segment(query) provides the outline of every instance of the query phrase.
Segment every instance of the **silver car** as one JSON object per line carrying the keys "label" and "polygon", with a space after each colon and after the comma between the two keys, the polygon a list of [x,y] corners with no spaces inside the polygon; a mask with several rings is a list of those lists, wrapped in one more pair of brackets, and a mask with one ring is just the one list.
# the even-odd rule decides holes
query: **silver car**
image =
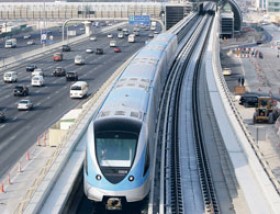
{"label": "silver car", "polygon": [[19,101],[17,105],[17,109],[20,110],[31,110],[33,107],[33,103],[28,99],[23,99]]}

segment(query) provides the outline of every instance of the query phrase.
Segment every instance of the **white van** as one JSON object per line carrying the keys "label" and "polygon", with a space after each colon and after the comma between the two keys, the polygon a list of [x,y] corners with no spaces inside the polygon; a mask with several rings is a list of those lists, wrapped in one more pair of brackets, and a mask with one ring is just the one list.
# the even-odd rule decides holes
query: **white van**
{"label": "white van", "polygon": [[70,98],[82,98],[86,96],[88,92],[89,88],[88,87],[88,83],[84,81],[77,81],[77,82],[73,84],[70,88]]}
{"label": "white van", "polygon": [[5,72],[3,76],[4,83],[5,82],[10,82],[8,83],[17,82],[17,73],[14,71],[7,71],[9,72]]}
{"label": "white van", "polygon": [[44,80],[43,76],[33,76],[31,80],[31,85],[34,86],[40,87],[44,85]]}
{"label": "white van", "polygon": [[77,55],[74,60],[75,65],[81,65],[85,64],[85,60],[84,59],[81,55]]}

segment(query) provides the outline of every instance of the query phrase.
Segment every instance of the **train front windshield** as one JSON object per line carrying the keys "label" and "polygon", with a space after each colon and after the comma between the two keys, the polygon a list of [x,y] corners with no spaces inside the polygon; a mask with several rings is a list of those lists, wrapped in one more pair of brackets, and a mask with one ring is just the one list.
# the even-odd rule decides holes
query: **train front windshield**
{"label": "train front windshield", "polygon": [[108,167],[127,168],[131,167],[133,162],[137,145],[138,135],[131,133],[106,132],[102,132],[100,133],[96,133],[95,139],[96,147],[96,151],[98,162],[101,167]]}

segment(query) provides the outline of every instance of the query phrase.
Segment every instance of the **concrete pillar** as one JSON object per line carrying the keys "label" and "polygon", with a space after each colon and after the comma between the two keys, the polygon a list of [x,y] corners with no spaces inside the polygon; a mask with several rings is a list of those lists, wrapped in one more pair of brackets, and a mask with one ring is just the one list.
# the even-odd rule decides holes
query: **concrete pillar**
{"label": "concrete pillar", "polygon": [[86,35],[90,35],[91,33],[91,22],[90,21],[87,21],[83,22],[83,23],[85,27],[85,33]]}

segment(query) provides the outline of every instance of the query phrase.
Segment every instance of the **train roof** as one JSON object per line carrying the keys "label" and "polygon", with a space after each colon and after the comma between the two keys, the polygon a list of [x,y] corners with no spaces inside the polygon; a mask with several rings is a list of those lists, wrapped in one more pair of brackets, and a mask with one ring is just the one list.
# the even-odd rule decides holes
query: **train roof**
{"label": "train roof", "polygon": [[128,118],[129,117],[140,120],[143,120],[144,115],[146,112],[149,95],[148,91],[149,83],[139,79],[138,80],[126,79],[126,80],[118,82],[108,96],[102,106],[97,117],[98,119],[106,117],[124,117]]}

